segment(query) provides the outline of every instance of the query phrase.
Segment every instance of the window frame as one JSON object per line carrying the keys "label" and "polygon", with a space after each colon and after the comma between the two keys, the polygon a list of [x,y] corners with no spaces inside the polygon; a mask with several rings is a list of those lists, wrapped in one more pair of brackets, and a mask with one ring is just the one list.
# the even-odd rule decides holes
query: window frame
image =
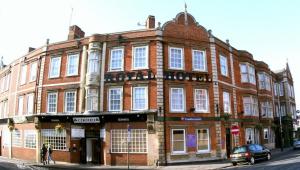
{"label": "window frame", "polygon": [[[90,88],[86,90],[86,110],[89,111],[98,111],[98,105],[99,107],[98,103],[99,99],[98,101],[98,93],[99,93],[97,88]],[[97,109],[95,110],[92,108],[96,107],[94,105],[94,101],[96,98],[97,102],[96,100],[97,105]],[[88,92],[92,90],[96,90],[96,93],[94,94],[90,92]],[[90,101],[91,101],[91,104],[87,103]],[[90,107],[90,105],[92,109],[90,109],[89,109]]]}
{"label": "window frame", "polygon": [[[184,48],[182,47],[170,47],[169,45],[168,53],[169,51],[168,58],[169,61],[168,62],[169,69],[176,70],[184,70],[185,66],[185,64],[184,59],[185,61],[184,52]],[[180,68],[176,67],[172,67],[171,60],[171,51],[172,49],[179,50],[180,48],[181,52],[181,66]]]}
{"label": "window frame", "polygon": [[23,64],[25,65],[22,65],[20,71],[21,71],[20,80],[20,84],[21,86],[25,84],[26,84],[27,76],[27,64]]}
{"label": "window frame", "polygon": [[[263,128],[263,136],[265,140],[269,140],[269,136],[270,132],[269,134],[269,129],[267,128]],[[266,136],[266,131],[267,133],[267,139]]]}
{"label": "window frame", "polygon": [[[76,113],[76,108],[77,110],[76,105],[77,101],[76,103],[77,99],[77,90],[66,90],[64,93],[64,112],[69,113]],[[74,102],[73,100],[74,104],[74,110],[72,111],[67,111],[67,102],[68,104],[67,97],[67,93],[74,93]]]}
{"label": "window frame", "polygon": [[[206,50],[200,50],[192,49],[192,67],[193,71],[207,72],[207,63]],[[198,68],[195,68],[195,57],[194,52],[201,52],[203,54],[203,58],[204,68],[203,70]]]}
{"label": "window frame", "polygon": [[[41,143],[50,143],[52,147],[53,150],[68,151],[67,144],[67,136],[66,129],[63,129],[62,132],[58,133],[55,129],[41,129],[40,137]],[[45,138],[46,140],[51,142],[45,142]],[[48,136],[47,136],[43,134],[48,134]]]}
{"label": "window frame", "polygon": [[[132,87],[132,110],[136,111],[147,110],[148,108],[149,103],[148,102],[148,95],[149,97],[148,90],[148,86],[134,86],[136,87]],[[144,95],[145,99],[144,97],[145,101],[145,107],[143,108],[138,109],[134,106],[136,106],[135,101],[135,89],[138,88],[143,88],[145,91],[145,97]]]}
{"label": "window frame", "polygon": [[[23,147],[29,149],[36,149],[37,144],[36,143],[36,138],[37,134],[35,130],[29,129],[27,129],[23,131],[24,136],[23,141]],[[34,135],[34,138],[30,137],[27,140],[27,136],[29,135]],[[31,143],[26,143],[29,141]],[[31,146],[35,145],[34,146],[34,147]]]}
{"label": "window frame", "polygon": [[[231,96],[229,92],[225,91],[223,91],[223,111],[225,113],[231,114],[231,109],[232,111],[231,104]],[[227,104],[228,102],[228,109],[230,110],[226,111],[225,110],[225,95],[224,94],[228,94],[227,98],[228,96],[227,100],[228,98]]]}
{"label": "window frame", "polygon": [[[249,83],[255,85],[256,85],[256,81],[255,68],[253,65],[247,62],[241,62],[240,65],[240,71],[241,79],[241,83]],[[242,75],[244,75],[242,74],[247,75],[247,81],[243,81]],[[242,66],[244,65],[246,68],[246,72],[243,73],[241,67]],[[250,70],[253,69],[254,73],[250,73]],[[253,78],[253,82],[252,80],[251,78]]]}
{"label": "window frame", "polygon": [[[11,146],[14,147],[21,147],[23,146],[22,135],[22,130],[16,129],[15,128],[12,132],[11,142]],[[18,132],[19,136],[15,134],[17,133],[15,132]],[[15,140],[17,139],[18,141]]]}
{"label": "window frame", "polygon": [[[80,73],[78,73],[79,67],[79,62],[80,54],[78,53],[68,53],[67,56],[67,61],[66,74],[67,78],[69,76],[76,76]],[[70,58],[71,57],[73,56],[76,56],[75,64],[76,62],[76,64],[74,73],[69,73],[70,69],[70,64],[69,62],[71,61]]]}
{"label": "window frame", "polygon": [[[61,56],[59,55],[53,55],[55,56],[51,56],[50,59],[49,69],[48,78],[59,78],[60,76],[61,62]],[[53,66],[53,62],[52,60],[57,58],[58,60],[58,64],[57,68],[58,68],[57,72],[58,74],[56,75],[51,74],[53,73],[52,66]]]}
{"label": "window frame", "polygon": [[[133,46],[132,49],[132,70],[138,70],[145,69],[149,69],[149,46],[147,45],[142,45],[140,46]],[[138,48],[145,48],[145,66],[143,67],[135,67],[136,51],[134,51]]]}
{"label": "window frame", "polygon": [[[197,153],[210,153],[211,149],[211,144],[210,133],[210,129],[208,128],[197,128],[196,130],[197,144]],[[198,131],[200,130],[203,129],[207,130],[208,134],[207,132],[208,140],[207,138],[208,145],[208,149],[206,150],[199,150],[198,145],[199,140],[198,142],[199,136]]]}
{"label": "window frame", "polygon": [[[37,75],[37,62],[33,62],[35,63],[31,63],[30,70],[30,78],[29,82],[31,82],[36,81]],[[34,69],[34,73],[33,71]]]}
{"label": "window frame", "polygon": [[[96,74],[100,72],[99,69],[100,71],[100,62],[99,64],[100,58],[100,52],[95,50],[91,51],[90,51],[88,56],[87,71],[88,74]],[[90,55],[93,53],[94,53],[94,55]],[[97,66],[97,68],[93,67],[96,66]],[[90,58],[93,57],[95,58]]]}
{"label": "window frame", "polygon": [[[186,138],[186,129],[177,129],[173,128],[175,129],[171,129],[171,154],[175,155],[178,154],[185,154],[187,153]],[[183,138],[184,150],[182,151],[174,151],[174,133],[172,132],[176,131],[180,131],[178,130],[183,131]],[[177,141],[179,141],[178,139]]]}
{"label": "window frame", "polygon": [[[108,109],[106,109],[110,112],[122,112],[123,108],[123,87],[119,86],[111,86],[113,87],[109,87],[108,90]],[[110,93],[111,95],[111,90],[112,90],[114,89],[119,89],[121,94],[120,95],[120,109],[118,110],[111,110],[111,104],[110,100],[111,96]]]}
{"label": "window frame", "polygon": [[[18,114],[16,115],[21,116],[22,116],[24,111],[24,97],[25,96],[21,95],[19,96],[18,97]],[[23,102],[20,102],[20,98],[21,100]],[[19,104],[22,103],[21,105]]]}
{"label": "window frame", "polygon": [[[258,117],[259,115],[258,99],[255,97],[251,95],[247,96],[243,96],[243,104],[244,116],[254,116]],[[248,103],[246,104],[250,104],[250,112],[252,113],[247,113],[245,110],[245,103],[244,99],[247,98],[251,99],[250,100],[250,103]],[[253,112],[254,114],[252,114]],[[255,110],[255,113],[254,112]]]}
{"label": "window frame", "polygon": [[[115,47],[110,49],[109,67],[108,71],[111,72],[125,71],[124,70],[124,60],[125,54],[124,54],[125,52],[124,47]],[[121,60],[121,67],[119,68],[112,68],[112,55],[113,51],[118,51],[116,50],[120,50],[122,51]]]}
{"label": "window frame", "polygon": [[[224,76],[228,77],[229,75],[228,60],[229,59],[225,56],[221,54],[219,55],[220,61],[220,72],[222,76]],[[221,64],[225,64],[224,67],[225,65],[225,70],[221,69],[223,68],[223,65]],[[226,63],[222,63],[222,61],[224,62]]]}
{"label": "window frame", "polygon": [[[170,94],[169,96],[170,110],[169,108],[170,112],[175,113],[182,113],[186,112],[186,99],[185,88],[181,87],[170,87],[169,94]],[[182,89],[182,96],[183,94],[182,105],[183,106],[182,110],[173,109],[172,106],[173,102],[172,104],[172,89]]]}
{"label": "window frame", "polygon": [[[34,93],[31,93],[27,94],[27,115],[32,115],[34,112]],[[32,98],[32,103],[28,103],[30,102],[29,98],[30,99],[31,96]],[[31,110],[31,112],[29,112],[29,108],[32,107]]]}
{"label": "window frame", "polygon": [[[58,109],[57,107],[58,103],[57,105],[58,101],[58,92],[47,92],[47,113],[57,113],[57,109]],[[56,99],[55,106],[55,112],[50,112],[49,109],[49,103],[50,105],[49,98],[50,93],[51,94],[55,94],[55,101]]]}
{"label": "window frame", "polygon": [[[208,107],[210,106],[209,99],[208,89],[204,88],[195,88],[194,91],[194,96],[193,94],[194,100],[194,104],[195,112],[198,113],[209,113],[210,108]],[[197,91],[198,91],[200,90],[205,90],[206,104],[206,110],[202,110],[198,108],[197,107],[197,101],[196,94],[197,96]]]}

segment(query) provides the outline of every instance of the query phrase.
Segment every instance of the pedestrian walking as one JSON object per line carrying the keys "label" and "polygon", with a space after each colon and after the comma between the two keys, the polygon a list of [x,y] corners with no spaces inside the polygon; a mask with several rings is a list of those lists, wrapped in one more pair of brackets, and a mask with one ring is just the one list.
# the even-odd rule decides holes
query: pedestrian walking
{"label": "pedestrian walking", "polygon": [[41,150],[41,159],[43,164],[45,165],[47,162],[46,156],[47,154],[47,149],[45,144],[43,144]]}
{"label": "pedestrian walking", "polygon": [[48,147],[47,151],[48,149],[48,164],[50,164],[50,160],[51,162],[52,160],[55,165],[55,162],[52,157],[53,150],[51,146],[51,144],[49,144]]}

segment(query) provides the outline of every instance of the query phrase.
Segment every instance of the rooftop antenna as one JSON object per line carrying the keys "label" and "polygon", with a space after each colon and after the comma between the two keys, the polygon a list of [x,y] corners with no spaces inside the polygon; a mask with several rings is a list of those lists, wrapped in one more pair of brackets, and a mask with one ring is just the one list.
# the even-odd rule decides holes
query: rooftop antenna
{"label": "rooftop antenna", "polygon": [[187,6],[186,1],[184,4],[186,5],[184,6],[185,8],[184,12],[185,16],[185,25],[188,25],[187,14]]}
{"label": "rooftop antenna", "polygon": [[69,23],[69,28],[71,26],[72,22],[73,11],[73,7],[71,7],[71,11]]}
{"label": "rooftop antenna", "polygon": [[137,26],[147,26],[145,25],[144,25],[139,22],[137,22]]}

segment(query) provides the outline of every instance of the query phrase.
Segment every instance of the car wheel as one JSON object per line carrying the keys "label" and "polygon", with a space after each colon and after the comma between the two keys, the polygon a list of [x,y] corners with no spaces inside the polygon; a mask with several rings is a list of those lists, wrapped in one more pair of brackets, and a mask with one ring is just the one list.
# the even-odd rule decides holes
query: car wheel
{"label": "car wheel", "polygon": [[232,162],[232,165],[235,166],[238,164],[236,162]]}
{"label": "car wheel", "polygon": [[267,160],[270,160],[271,158],[271,154],[269,152],[267,155]]}
{"label": "car wheel", "polygon": [[250,164],[253,165],[255,164],[255,160],[254,157],[251,157],[250,160]]}

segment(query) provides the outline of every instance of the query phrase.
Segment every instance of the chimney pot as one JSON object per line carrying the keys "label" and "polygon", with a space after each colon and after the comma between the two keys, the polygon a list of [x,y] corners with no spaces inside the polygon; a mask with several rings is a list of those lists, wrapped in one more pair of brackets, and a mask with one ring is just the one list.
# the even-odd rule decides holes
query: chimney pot
{"label": "chimney pot", "polygon": [[85,34],[85,32],[81,30],[81,28],[76,25],[72,25],[74,26],[70,26],[69,29],[68,40],[72,40],[80,38],[83,38]]}
{"label": "chimney pot", "polygon": [[151,29],[155,28],[155,16],[149,15],[146,22],[146,27],[147,29]]}

